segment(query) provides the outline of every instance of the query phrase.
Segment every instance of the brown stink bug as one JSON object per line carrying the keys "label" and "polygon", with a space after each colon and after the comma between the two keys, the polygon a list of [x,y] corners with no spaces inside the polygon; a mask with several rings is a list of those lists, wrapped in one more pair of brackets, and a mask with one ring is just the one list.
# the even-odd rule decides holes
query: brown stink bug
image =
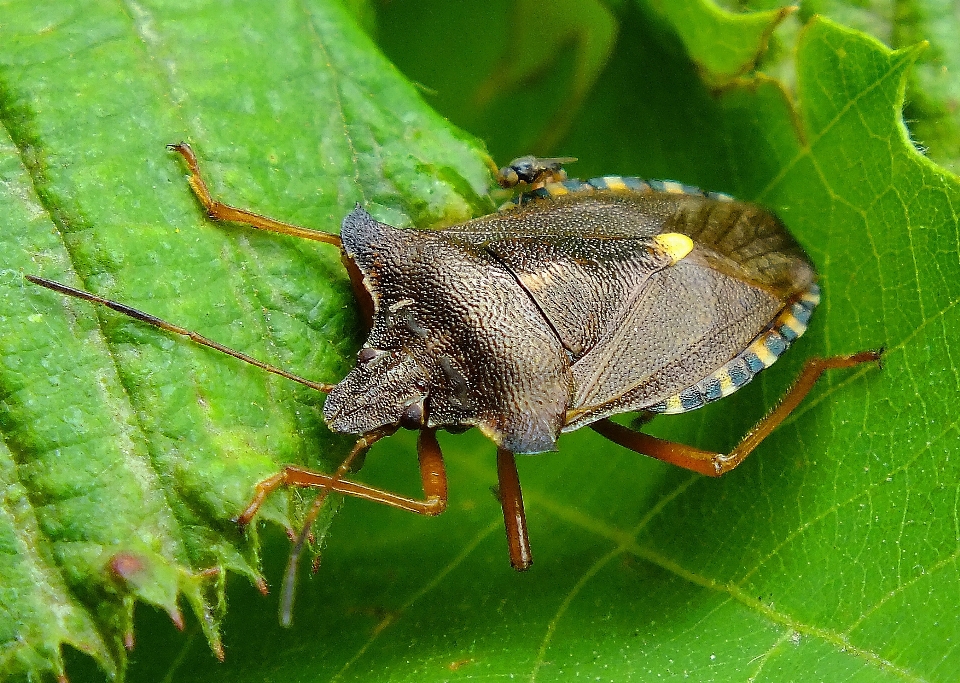
{"label": "brown stink bug", "polygon": [[[44,279],[28,276],[32,282],[103,305],[329,394],[322,413],[330,429],[360,437],[339,469],[330,475],[293,466],[258,484],[253,499],[237,520],[250,523],[266,496],[281,485],[322,489],[293,554],[292,566],[326,491],[334,491],[426,515],[440,514],[447,505],[447,480],[436,431],[478,428],[497,445],[497,471],[511,564],[517,571],[529,568],[532,558],[514,455],[555,451],[559,434],[587,426],[626,448],[712,477],[735,468],[797,406],[823,371],[880,359],[880,351],[809,360],[785,398],[727,455],[658,439],[610,421],[610,416],[633,411],[645,416],[690,411],[734,392],[771,364],[804,332],[820,296],[814,269],[807,256],[776,216],[762,208],[672,182],[610,176],[583,181],[567,179],[561,165],[573,159],[520,158],[498,174],[501,186],[525,185],[525,192],[500,212],[440,230],[398,229],[377,221],[358,205],[343,221],[340,235],[300,228],[222,204],[210,197],[191,148],[183,143],[169,147],[184,157],[190,171],[189,183],[210,217],[337,245],[371,330],[352,371],[336,385],[303,379],[131,308]],[[374,443],[402,428],[419,430],[418,449],[424,499],[414,499],[344,478],[354,462]]]}

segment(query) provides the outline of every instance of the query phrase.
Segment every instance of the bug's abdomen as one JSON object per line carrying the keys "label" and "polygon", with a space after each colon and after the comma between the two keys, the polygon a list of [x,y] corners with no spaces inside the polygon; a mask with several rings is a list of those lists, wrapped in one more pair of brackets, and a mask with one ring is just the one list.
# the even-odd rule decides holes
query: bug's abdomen
{"label": "bug's abdomen", "polygon": [[812,312],[820,300],[820,289],[813,283],[808,289],[781,311],[768,327],[762,332],[737,356],[706,378],[655,404],[643,409],[649,412],[665,414],[677,414],[692,410],[731,394],[751,381],[756,374],[773,364],[806,329]]}

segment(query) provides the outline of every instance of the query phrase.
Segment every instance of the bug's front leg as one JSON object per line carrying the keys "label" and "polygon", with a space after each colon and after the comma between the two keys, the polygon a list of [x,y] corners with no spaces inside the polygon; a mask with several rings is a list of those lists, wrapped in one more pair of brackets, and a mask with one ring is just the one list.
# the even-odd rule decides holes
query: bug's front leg
{"label": "bug's front leg", "polygon": [[418,454],[424,498],[419,500],[381,489],[344,479],[354,461],[379,440],[396,432],[397,426],[389,426],[371,432],[360,437],[344,461],[332,475],[314,471],[296,466],[287,466],[279,473],[257,484],[254,497],[237,520],[238,525],[245,526],[252,520],[268,495],[278,488],[285,486],[325,489],[424,515],[434,516],[443,512],[447,505],[447,479],[441,451],[433,429],[422,429],[418,441]]}
{"label": "bug's front leg", "polygon": [[277,474],[257,484],[255,495],[237,521],[242,528],[251,521],[268,495],[281,486],[295,486],[321,489],[305,517],[303,527],[293,546],[285,575],[280,614],[281,625],[287,626],[291,624],[298,560],[310,533],[310,529],[317,517],[329,492],[334,491],[426,515],[438,515],[447,508],[447,479],[441,451],[433,429],[422,429],[418,441],[418,455],[422,484],[425,496],[422,501],[343,479],[353,465],[375,442],[396,432],[397,426],[386,426],[360,437],[345,459],[333,474],[329,475],[290,465]]}
{"label": "bug's front leg", "polygon": [[198,160],[191,147],[185,141],[180,143],[167,145],[167,149],[178,153],[183,158],[190,174],[188,182],[194,194],[203,206],[210,219],[228,221],[248,225],[259,229],[328,243],[339,247],[341,244],[339,236],[327,232],[301,227],[280,221],[246,210],[237,208],[220,202],[212,197],[200,171]]}
{"label": "bug's front leg", "polygon": [[847,368],[869,362],[878,362],[883,354],[880,350],[861,352],[853,355],[811,359],[806,362],[798,378],[785,395],[780,403],[753,428],[729,454],[721,454],[703,450],[690,446],[660,439],[625,427],[606,419],[599,420],[591,425],[594,430],[615,443],[636,452],[709,476],[717,477],[735,468],[797,407],[812,388],[822,373],[830,369]]}

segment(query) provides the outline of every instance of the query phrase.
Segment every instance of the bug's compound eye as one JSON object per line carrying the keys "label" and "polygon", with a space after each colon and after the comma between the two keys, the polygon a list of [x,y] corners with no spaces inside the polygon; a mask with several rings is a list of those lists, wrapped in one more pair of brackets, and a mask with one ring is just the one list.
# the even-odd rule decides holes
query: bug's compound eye
{"label": "bug's compound eye", "polygon": [[406,406],[400,416],[399,423],[404,429],[415,430],[419,429],[423,426],[424,418],[424,406],[422,401],[419,401]]}
{"label": "bug's compound eye", "polygon": [[363,366],[367,366],[375,360],[384,355],[385,351],[369,347],[364,347],[358,352],[357,357],[358,363]]}

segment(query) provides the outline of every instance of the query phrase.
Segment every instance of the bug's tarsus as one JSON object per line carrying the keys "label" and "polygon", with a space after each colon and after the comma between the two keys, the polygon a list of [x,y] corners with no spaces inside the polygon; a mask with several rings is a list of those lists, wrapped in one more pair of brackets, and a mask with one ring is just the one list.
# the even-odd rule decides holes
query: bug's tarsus
{"label": "bug's tarsus", "polygon": [[514,454],[508,450],[498,447],[497,458],[498,486],[496,492],[502,506],[511,566],[518,571],[524,571],[530,568],[533,562],[520,484]]}
{"label": "bug's tarsus", "polygon": [[255,491],[254,495],[243,512],[232,520],[239,526],[242,532],[248,526],[270,493],[285,484],[286,468],[278,473],[257,483],[255,487]]}
{"label": "bug's tarsus", "polygon": [[196,574],[199,578],[218,578],[222,573],[221,567],[215,566],[198,571]]}
{"label": "bug's tarsus", "polygon": [[52,280],[28,274],[24,277],[31,282],[62,294],[104,306],[132,318],[171,333],[186,337],[196,344],[213,349],[271,373],[286,378],[323,393],[329,393],[334,385],[312,381],[276,367],[218,343],[190,330],[176,325],[134,308]]}
{"label": "bug's tarsus", "polygon": [[185,142],[167,145],[168,150],[179,153],[184,160],[190,173],[188,182],[194,194],[203,206],[208,216],[212,219],[220,221],[228,221],[247,225],[259,229],[327,243],[340,247],[341,243],[339,236],[331,233],[302,227],[275,220],[259,214],[219,202],[212,197],[200,171],[198,160],[191,147]]}
{"label": "bug's tarsus", "polygon": [[625,427],[606,419],[599,420],[591,425],[594,430],[610,440],[630,450],[709,476],[717,477],[735,468],[797,407],[812,388],[819,377],[827,370],[853,367],[861,364],[880,361],[883,349],[860,352],[856,354],[823,358],[811,358],[806,362],[794,384],[788,390],[779,404],[748,432],[737,446],[728,455],[703,450],[690,446],[660,439]]}

